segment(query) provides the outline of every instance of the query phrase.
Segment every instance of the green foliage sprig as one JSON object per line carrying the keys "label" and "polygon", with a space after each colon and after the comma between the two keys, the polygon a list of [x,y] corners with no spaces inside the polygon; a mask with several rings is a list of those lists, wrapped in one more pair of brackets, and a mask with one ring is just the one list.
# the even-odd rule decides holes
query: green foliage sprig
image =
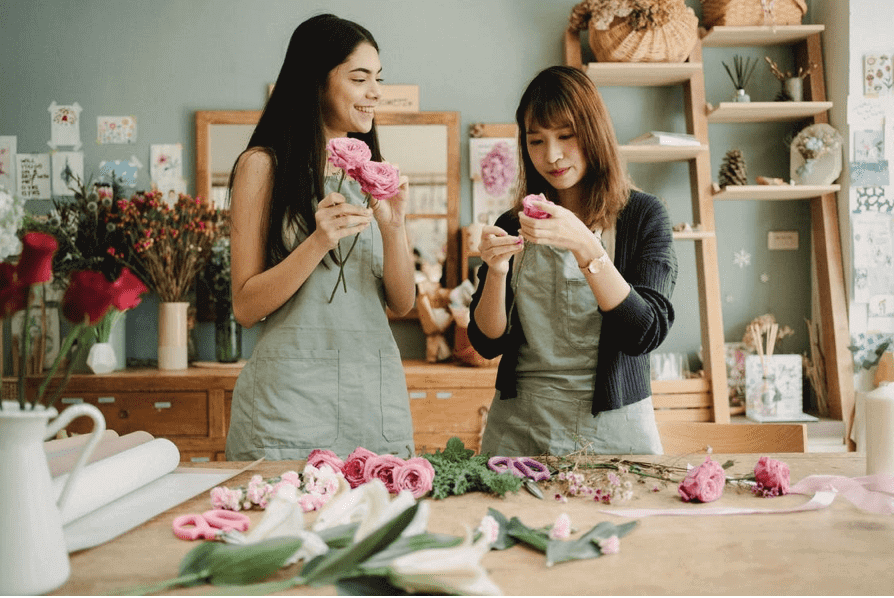
{"label": "green foliage sprig", "polygon": [[481,491],[503,496],[509,491],[516,492],[523,486],[523,480],[509,473],[497,473],[487,467],[488,454],[475,455],[473,450],[467,449],[459,438],[453,436],[448,442],[443,452],[439,450],[432,454],[423,454],[422,457],[430,461],[435,471],[431,496],[436,499],[443,499],[451,495],[460,495],[470,492]]}

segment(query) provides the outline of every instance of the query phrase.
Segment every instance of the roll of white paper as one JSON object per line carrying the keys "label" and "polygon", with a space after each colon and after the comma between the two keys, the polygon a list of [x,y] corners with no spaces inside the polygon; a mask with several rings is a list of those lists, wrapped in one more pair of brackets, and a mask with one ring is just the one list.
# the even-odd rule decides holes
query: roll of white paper
{"label": "roll of white paper", "polygon": [[894,384],[886,384],[865,395],[865,408],[866,468],[867,475],[880,474],[894,474]]}
{"label": "roll of white paper", "polygon": [[[180,456],[176,445],[166,439],[155,439],[85,466],[78,477],[62,512],[62,521],[64,525],[141,487],[171,472],[178,466]],[[63,474],[53,479],[53,488],[55,496],[59,496],[70,474]]]}

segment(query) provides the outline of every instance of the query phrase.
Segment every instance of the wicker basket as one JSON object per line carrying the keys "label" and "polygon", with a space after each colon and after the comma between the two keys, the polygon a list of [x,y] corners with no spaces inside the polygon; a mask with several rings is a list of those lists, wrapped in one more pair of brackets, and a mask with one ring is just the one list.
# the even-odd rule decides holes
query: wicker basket
{"label": "wicker basket", "polygon": [[716,26],[756,26],[795,25],[800,24],[807,11],[805,0],[701,0],[703,7],[703,21],[704,27],[709,28]]}
{"label": "wicker basket", "polygon": [[672,20],[659,27],[635,30],[625,18],[615,18],[607,30],[596,29],[591,20],[589,28],[589,44],[596,60],[600,62],[684,62],[689,56],[698,40],[698,19],[692,9],[681,5],[681,9]]}

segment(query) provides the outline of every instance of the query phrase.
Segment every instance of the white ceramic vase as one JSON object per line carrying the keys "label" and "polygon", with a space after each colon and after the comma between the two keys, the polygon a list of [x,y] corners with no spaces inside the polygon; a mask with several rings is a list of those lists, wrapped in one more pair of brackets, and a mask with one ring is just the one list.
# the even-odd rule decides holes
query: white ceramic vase
{"label": "white ceramic vase", "polygon": [[[80,404],[70,406],[59,415],[55,408],[29,407],[22,411],[16,401],[3,401],[0,413],[0,556],[0,595],[32,595],[50,592],[65,583],[71,570],[62,524],[61,512],[85,463],[92,453],[105,430],[105,419],[94,405]],[[94,420],[93,431],[59,496],[55,496],[43,442],[79,416],[87,416]]]}
{"label": "white ceramic vase", "polygon": [[159,306],[158,329],[158,368],[164,370],[182,370],[188,368],[188,335],[187,320],[188,302],[161,302]]}
{"label": "white ceramic vase", "polygon": [[92,345],[89,351],[86,361],[87,366],[96,374],[104,374],[109,373],[115,370],[117,366],[117,360],[115,350],[113,346],[110,342],[100,342]]}

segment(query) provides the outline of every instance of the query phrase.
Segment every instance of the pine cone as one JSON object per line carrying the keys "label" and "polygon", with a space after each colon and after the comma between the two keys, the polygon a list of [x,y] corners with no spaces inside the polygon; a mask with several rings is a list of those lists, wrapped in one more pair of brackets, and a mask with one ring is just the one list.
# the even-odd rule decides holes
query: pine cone
{"label": "pine cone", "polygon": [[747,172],[744,158],[740,150],[729,150],[725,155],[719,171],[719,184],[721,188],[732,185],[747,185]]}

